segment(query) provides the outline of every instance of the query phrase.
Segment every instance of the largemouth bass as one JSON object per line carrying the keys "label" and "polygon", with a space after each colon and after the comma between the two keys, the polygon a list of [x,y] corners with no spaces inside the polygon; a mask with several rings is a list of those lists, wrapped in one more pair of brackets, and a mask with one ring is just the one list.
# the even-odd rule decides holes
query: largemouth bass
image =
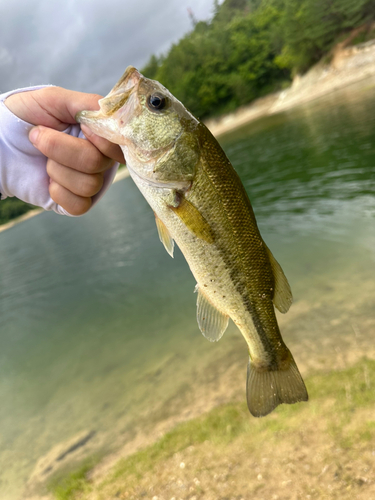
{"label": "largemouth bass", "polygon": [[282,339],[275,314],[274,305],[283,313],[287,312],[292,302],[292,294],[284,273],[261,237],[249,199],[239,178],[219,144],[206,127],[198,120],[160,83],[143,77],[134,67],[128,67],[123,76],[107,96],[99,101],[100,111],[81,111],[76,117],[78,122],[85,124],[95,133],[121,146],[131,177],[154,211],[159,236],[168,253],[173,257],[174,241],[178,245],[185,257],[197,282],[197,317],[199,328],[208,340],[217,341],[223,336],[230,317],[241,332],[248,346],[250,357],[247,374],[247,403],[251,414],[257,417],[265,416],[281,403],[289,404],[308,400],[307,391],[292,355]]}

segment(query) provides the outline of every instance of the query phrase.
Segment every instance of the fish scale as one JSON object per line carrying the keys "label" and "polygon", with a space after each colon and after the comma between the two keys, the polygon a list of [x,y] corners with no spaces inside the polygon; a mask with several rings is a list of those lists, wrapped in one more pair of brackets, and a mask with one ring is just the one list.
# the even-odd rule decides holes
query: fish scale
{"label": "fish scale", "polygon": [[[221,301],[221,308],[240,328],[253,354],[253,360],[256,359],[256,351],[263,351],[263,346],[267,342],[267,353],[272,352],[272,346],[268,340],[266,331],[270,331],[276,340],[281,340],[278,329],[273,330],[271,326],[277,326],[272,302],[274,286],[274,279],[264,245],[258,230],[253,212],[241,182],[222,150],[216,147],[208,130],[202,127],[201,136],[202,156],[191,191],[186,195],[205,217],[210,220],[216,236],[215,243],[220,255],[216,257],[226,263],[225,272],[227,276],[219,293],[228,300]],[[198,283],[205,281],[205,273],[211,268],[206,259],[199,261],[192,271]],[[261,343],[254,331],[253,323],[257,326],[256,331],[263,330]],[[215,300],[209,289],[204,291],[214,302]],[[236,291],[240,297],[240,305],[237,298],[231,299]],[[217,221],[211,217],[213,213],[217,214]],[[254,343],[260,344],[260,349],[254,348]],[[206,200],[210,200],[208,210]],[[184,253],[189,253],[189,246]]]}
{"label": "fish scale", "polygon": [[292,303],[290,287],[281,268],[262,239],[248,196],[239,178],[219,144],[206,127],[188,112],[184,106],[158,82],[144,78],[134,67],[129,67],[118,83],[100,103],[100,111],[83,111],[77,114],[77,120],[91,128],[93,132],[121,146],[132,178],[154,211],[159,237],[169,254],[173,256],[174,241],[182,251],[197,282],[197,317],[199,328],[209,341],[218,341],[224,333],[230,317],[240,330],[248,346],[250,358],[247,373],[247,401],[250,412],[256,417],[265,416],[281,403],[289,404],[308,399],[306,388],[292,355],[281,337],[275,314],[274,305],[285,314]]}

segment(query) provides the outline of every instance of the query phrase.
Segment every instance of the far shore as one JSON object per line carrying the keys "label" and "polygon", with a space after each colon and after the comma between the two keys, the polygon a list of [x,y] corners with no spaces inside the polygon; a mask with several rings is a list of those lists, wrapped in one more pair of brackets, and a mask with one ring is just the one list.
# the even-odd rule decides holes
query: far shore
{"label": "far shore", "polygon": [[[239,108],[232,113],[216,118],[206,120],[205,123],[215,137],[219,137],[264,116],[275,114],[314,100],[361,81],[365,87],[369,79],[375,76],[375,40],[370,41],[353,47],[348,47],[334,53],[329,64],[319,63],[302,76],[297,76],[289,88],[266,96],[256,100],[250,104]],[[43,209],[35,209],[0,226],[0,232],[10,228],[41,213]],[[128,168],[122,168],[115,175],[114,183],[129,176]]]}
{"label": "far shore", "polygon": [[[0,233],[18,224],[44,212],[44,210],[37,208],[30,211],[18,217],[13,219],[6,223],[0,226]],[[118,170],[114,179],[113,183],[114,183],[127,177],[130,175],[127,168],[123,167]]]}
{"label": "far shore", "polygon": [[17,217],[2,225],[0,225],[0,233],[8,229],[9,229],[17,224],[27,220],[37,215],[38,215],[44,211],[43,209],[32,209],[26,213],[18,217]]}
{"label": "far shore", "polygon": [[250,104],[242,107],[231,113],[216,119],[208,119],[205,123],[216,138],[264,116],[275,114],[314,100],[353,84],[362,81],[365,87],[367,80],[375,75],[375,39],[371,41],[355,46],[337,50],[329,64],[319,63],[302,76],[296,76],[290,87],[282,91],[277,92],[256,100]]}

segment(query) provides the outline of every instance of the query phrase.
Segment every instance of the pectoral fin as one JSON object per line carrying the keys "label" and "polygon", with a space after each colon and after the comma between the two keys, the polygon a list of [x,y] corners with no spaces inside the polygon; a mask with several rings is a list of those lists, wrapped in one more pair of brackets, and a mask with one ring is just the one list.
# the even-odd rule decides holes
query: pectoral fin
{"label": "pectoral fin", "polygon": [[265,245],[270,261],[274,276],[275,280],[275,287],[273,299],[274,304],[277,309],[282,313],[286,313],[289,309],[293,301],[291,289],[287,279],[281,267],[274,257],[269,248]]}
{"label": "pectoral fin", "polygon": [[197,319],[199,327],[202,333],[208,340],[212,342],[220,340],[228,326],[229,317],[222,313],[212,305],[198,289],[197,308]]}
{"label": "pectoral fin", "polygon": [[173,258],[174,246],[174,241],[170,235],[170,234],[164,223],[162,222],[156,214],[154,214],[155,216],[156,224],[160,240],[163,244],[165,248],[169,255]]}
{"label": "pectoral fin", "polygon": [[180,203],[177,207],[170,207],[179,217],[188,229],[197,237],[204,240],[209,243],[213,243],[214,239],[213,231],[210,226],[206,220],[195,206],[187,200],[183,198]]}

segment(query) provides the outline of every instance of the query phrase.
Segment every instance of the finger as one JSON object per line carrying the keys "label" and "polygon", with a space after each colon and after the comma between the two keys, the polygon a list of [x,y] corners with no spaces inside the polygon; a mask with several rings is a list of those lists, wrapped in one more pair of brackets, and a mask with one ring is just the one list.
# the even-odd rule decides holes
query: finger
{"label": "finger", "polygon": [[82,172],[91,174],[105,171],[113,166],[113,160],[103,155],[91,142],[84,139],[74,137],[47,127],[38,126],[30,130],[29,138],[33,145],[47,157],[58,163]]}
{"label": "finger", "polygon": [[83,173],[55,162],[54,160],[48,159],[47,164],[47,172],[50,178],[58,184],[72,192],[72,193],[82,197],[91,197],[98,193],[103,186],[104,178],[103,173],[89,174]]}
{"label": "finger", "polygon": [[78,112],[84,110],[99,110],[100,107],[98,102],[103,96],[96,94],[89,94],[70,90],[59,87],[48,87],[42,90],[45,92],[44,100],[45,98],[45,106],[51,111],[56,112],[55,116],[62,122],[67,123],[77,123],[75,117]]}
{"label": "finger", "polygon": [[92,205],[92,201],[91,197],[82,197],[75,194],[70,191],[56,182],[51,180],[49,187],[49,192],[52,199],[59,205],[66,210],[69,214],[77,216],[82,215],[88,211]]}
{"label": "finger", "polygon": [[119,145],[114,144],[107,140],[93,133],[87,126],[82,124],[81,129],[84,134],[89,141],[106,156],[115,160],[120,163],[125,164],[125,161],[123,153]]}
{"label": "finger", "polygon": [[46,87],[42,89],[17,93],[13,94],[6,99],[5,104],[15,115],[27,122],[36,125],[41,125],[53,128],[61,131],[65,129],[67,125],[76,123],[75,116],[78,111],[87,110],[98,110],[99,106],[98,102],[102,96],[95,94],[88,94],[69,90],[58,87]]}

